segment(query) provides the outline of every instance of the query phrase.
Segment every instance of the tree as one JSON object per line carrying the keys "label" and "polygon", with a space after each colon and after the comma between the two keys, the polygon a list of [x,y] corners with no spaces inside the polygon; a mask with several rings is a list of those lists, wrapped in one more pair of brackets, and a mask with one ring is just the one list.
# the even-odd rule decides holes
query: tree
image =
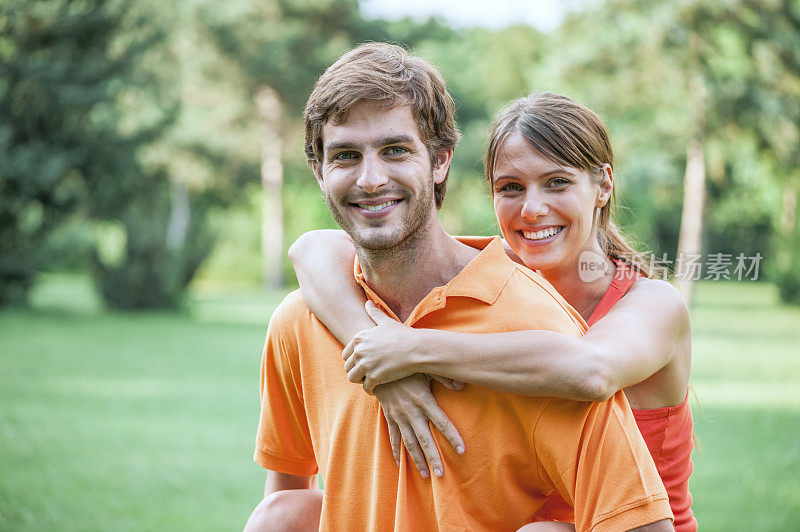
{"label": "tree", "polygon": [[[155,135],[163,125],[163,121],[127,134],[120,133],[121,116],[116,106],[122,80],[132,72],[139,57],[161,37],[144,28],[139,20],[128,17],[128,6],[123,2],[53,0],[33,3],[17,0],[0,2],[0,305],[21,302],[47,258],[47,238],[56,226],[80,209],[100,211],[110,208],[112,191],[120,191],[123,195],[135,187],[140,174],[136,148]],[[115,36],[124,19],[137,37],[120,48]]]}

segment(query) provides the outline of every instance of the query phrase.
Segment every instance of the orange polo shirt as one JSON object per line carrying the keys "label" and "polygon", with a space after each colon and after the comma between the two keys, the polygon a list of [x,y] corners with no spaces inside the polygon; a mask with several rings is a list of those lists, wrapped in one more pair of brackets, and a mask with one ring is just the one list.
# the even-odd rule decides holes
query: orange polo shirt
{"label": "orange polo shirt", "polygon": [[[343,347],[305,306],[298,291],[289,295],[272,315],[261,365],[261,412],[254,459],[266,469],[297,475],[323,474],[325,485],[320,530],[385,530],[408,531],[447,530],[514,530],[532,520],[550,493],[557,492],[575,508],[576,530],[626,530],[672,516],[665,491],[622,391],[602,404],[519,396],[470,385],[457,392],[433,383],[434,396],[465,438],[466,452],[459,456],[437,430],[432,431],[446,468],[443,477],[422,478],[405,452],[398,470],[393,458],[387,429],[378,400],[347,380],[340,354]],[[483,251],[446,285],[432,290],[415,309],[406,322],[409,326],[482,333],[535,329],[546,329],[576,336],[586,331],[584,321],[543,278],[508,259],[498,238],[468,241]],[[356,262],[356,277],[370,298],[387,313],[393,314],[366,284]]]}

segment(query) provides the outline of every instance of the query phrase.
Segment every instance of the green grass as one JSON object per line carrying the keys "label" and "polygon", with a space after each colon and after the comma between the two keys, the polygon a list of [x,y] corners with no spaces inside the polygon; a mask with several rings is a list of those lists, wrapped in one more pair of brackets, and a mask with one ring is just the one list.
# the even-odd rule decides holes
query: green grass
{"label": "green grass", "polygon": [[[258,370],[267,319],[282,295],[207,285],[197,289],[184,313],[103,313],[86,279],[51,275],[34,292],[33,309],[0,311],[0,530],[227,530],[240,528],[260,497],[265,473],[251,459],[258,412]],[[701,530],[800,530],[800,311],[778,306],[774,290],[766,285],[743,283],[706,283],[698,286],[694,317],[694,355],[693,382],[700,404],[693,404],[700,452],[694,455],[695,469],[691,485]]]}

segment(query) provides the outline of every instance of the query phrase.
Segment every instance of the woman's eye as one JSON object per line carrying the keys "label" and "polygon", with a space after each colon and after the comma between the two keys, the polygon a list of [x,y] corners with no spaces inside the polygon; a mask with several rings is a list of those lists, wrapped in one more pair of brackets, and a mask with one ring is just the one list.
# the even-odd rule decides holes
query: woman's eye
{"label": "woman's eye", "polygon": [[518,183],[506,183],[500,187],[499,191],[504,192],[519,192],[524,190],[523,186]]}
{"label": "woman's eye", "polygon": [[558,189],[563,188],[571,184],[571,181],[565,178],[557,177],[548,181],[547,186],[549,188],[553,188]]}

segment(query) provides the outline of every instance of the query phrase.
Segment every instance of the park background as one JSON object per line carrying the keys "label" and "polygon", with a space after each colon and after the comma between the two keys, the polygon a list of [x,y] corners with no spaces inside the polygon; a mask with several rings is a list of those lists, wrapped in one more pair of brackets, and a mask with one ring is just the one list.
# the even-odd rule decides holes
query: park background
{"label": "park background", "polygon": [[[302,106],[317,76],[344,51],[365,40],[399,42],[438,65],[447,80],[464,137],[457,148],[441,218],[454,234],[497,234],[488,188],[482,177],[483,148],[489,119],[510,100],[532,91],[558,91],[589,105],[609,124],[617,159],[618,218],[626,231],[667,263],[689,253],[728,259],[727,277],[702,270],[697,282],[683,281],[680,288],[690,301],[694,331],[693,406],[698,444],[691,486],[702,530],[800,530],[800,231],[797,199],[800,183],[800,2],[793,0],[514,2],[407,2],[404,8],[384,0],[228,0],[128,0],[0,0],[0,530],[223,530],[240,528],[261,496],[265,473],[251,460],[259,405],[258,368],[268,315],[296,283],[285,250],[304,230],[335,226],[302,154]],[[736,280],[737,256],[762,257],[758,274]]]}

